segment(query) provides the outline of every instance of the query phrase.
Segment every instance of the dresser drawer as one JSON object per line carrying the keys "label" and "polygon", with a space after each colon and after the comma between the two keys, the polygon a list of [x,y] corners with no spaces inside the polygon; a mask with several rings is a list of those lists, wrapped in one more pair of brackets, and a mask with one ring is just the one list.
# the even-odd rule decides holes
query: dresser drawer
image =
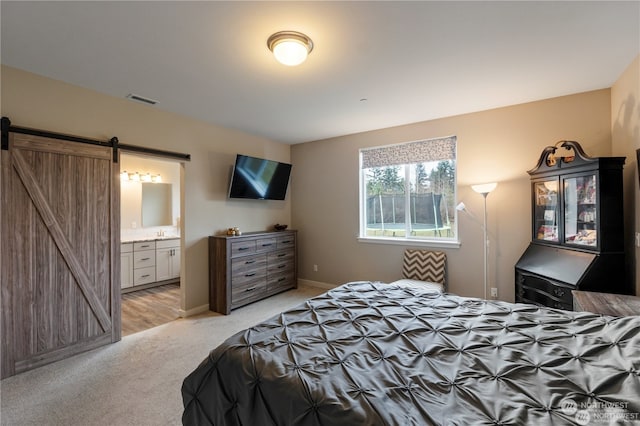
{"label": "dresser drawer", "polygon": [[266,267],[261,268],[242,272],[236,275],[232,275],[231,282],[232,292],[237,287],[243,286],[252,281],[260,279],[264,281],[266,277]]}
{"label": "dresser drawer", "polygon": [[245,256],[233,259],[232,258],[231,265],[231,272],[232,278],[241,277],[249,273],[264,271],[266,269],[267,261],[267,255],[255,255],[253,256]]}
{"label": "dresser drawer", "polygon": [[279,249],[290,248],[295,247],[295,236],[293,235],[290,235],[286,236],[282,236],[277,238],[276,241],[276,248]]}
{"label": "dresser drawer", "polygon": [[259,252],[269,251],[275,249],[276,247],[276,238],[264,238],[256,240],[256,251]]}
{"label": "dresser drawer", "polygon": [[294,287],[295,285],[295,274],[293,270],[279,274],[270,275],[267,280],[267,292],[271,293],[272,292]]}
{"label": "dresser drawer", "polygon": [[156,281],[156,274],[155,267],[153,266],[151,267],[135,269],[134,272],[134,285],[138,285],[150,283]]}
{"label": "dresser drawer", "polygon": [[156,263],[156,254],[155,250],[147,250],[143,251],[134,251],[134,269],[150,267],[154,267]]}
{"label": "dresser drawer", "polygon": [[243,241],[245,240],[241,240],[239,241],[235,241],[230,243],[231,253],[231,257],[235,257],[239,255],[254,253],[256,252],[256,240]]}
{"label": "dresser drawer", "polygon": [[290,250],[268,253],[267,270],[269,274],[282,272],[287,271],[294,269],[295,264],[294,259],[295,259],[295,255],[294,251]]}
{"label": "dresser drawer", "polygon": [[265,296],[266,288],[266,284],[263,278],[246,282],[241,285],[235,286],[233,287],[231,301],[232,305],[240,305],[248,302],[251,300],[257,300]]}
{"label": "dresser drawer", "polygon": [[279,250],[281,251],[276,251],[268,254],[268,263],[270,264],[278,262],[284,262],[284,261],[288,262],[293,263],[295,256],[295,250]]}

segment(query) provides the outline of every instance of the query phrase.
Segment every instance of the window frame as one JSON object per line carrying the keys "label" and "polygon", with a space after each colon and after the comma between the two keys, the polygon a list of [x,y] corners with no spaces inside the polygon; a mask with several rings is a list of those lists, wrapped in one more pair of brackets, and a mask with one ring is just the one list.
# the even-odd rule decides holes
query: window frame
{"label": "window frame", "polygon": [[[457,178],[458,174],[457,157],[457,136],[448,136],[450,137],[429,139],[378,146],[368,147],[359,149],[359,220],[359,228],[357,238],[358,242],[379,244],[420,246],[438,248],[459,248],[461,244],[458,229],[458,211],[454,208],[453,225],[451,229],[453,237],[438,237],[412,236],[405,232],[405,237],[385,236],[366,236],[366,229],[367,225],[366,212],[367,195],[366,172],[371,167],[363,168],[363,152],[379,149],[392,148],[414,143],[427,143],[452,138],[454,146],[453,153],[453,158],[446,158],[454,161],[454,176],[453,180],[454,196],[453,205],[457,205]],[[409,206],[411,197],[410,166],[419,162],[410,163],[382,165],[377,167],[401,166],[403,170],[398,173],[404,175],[405,185],[405,205]],[[410,229],[411,208],[405,207],[405,230]],[[430,161],[442,161],[445,159],[429,160]]]}

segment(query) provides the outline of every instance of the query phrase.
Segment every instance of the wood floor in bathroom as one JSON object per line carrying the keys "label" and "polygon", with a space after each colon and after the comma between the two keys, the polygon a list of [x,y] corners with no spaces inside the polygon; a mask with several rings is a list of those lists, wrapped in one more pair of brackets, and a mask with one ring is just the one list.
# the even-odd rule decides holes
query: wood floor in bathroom
{"label": "wood floor in bathroom", "polygon": [[121,307],[122,311],[122,337],[135,333],[170,322],[179,318],[180,298],[180,284],[167,284],[165,285],[123,294]]}

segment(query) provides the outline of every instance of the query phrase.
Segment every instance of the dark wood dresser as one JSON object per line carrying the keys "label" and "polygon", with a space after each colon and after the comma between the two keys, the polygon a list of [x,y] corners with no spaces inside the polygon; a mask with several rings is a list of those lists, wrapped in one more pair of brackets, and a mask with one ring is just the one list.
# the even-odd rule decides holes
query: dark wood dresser
{"label": "dark wood dresser", "polygon": [[213,236],[209,238],[210,295],[209,300],[210,310],[228,315],[231,310],[262,299],[280,292],[297,287],[297,254],[296,245],[297,231],[286,231],[249,233],[239,236]]}

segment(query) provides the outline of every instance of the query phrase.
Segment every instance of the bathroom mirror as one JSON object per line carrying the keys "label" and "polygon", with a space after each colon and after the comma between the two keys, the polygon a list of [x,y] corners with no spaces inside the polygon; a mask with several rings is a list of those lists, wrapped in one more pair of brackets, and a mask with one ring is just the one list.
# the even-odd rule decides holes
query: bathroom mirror
{"label": "bathroom mirror", "polygon": [[159,226],[172,226],[172,185],[168,183],[142,183],[142,226],[146,227]]}

